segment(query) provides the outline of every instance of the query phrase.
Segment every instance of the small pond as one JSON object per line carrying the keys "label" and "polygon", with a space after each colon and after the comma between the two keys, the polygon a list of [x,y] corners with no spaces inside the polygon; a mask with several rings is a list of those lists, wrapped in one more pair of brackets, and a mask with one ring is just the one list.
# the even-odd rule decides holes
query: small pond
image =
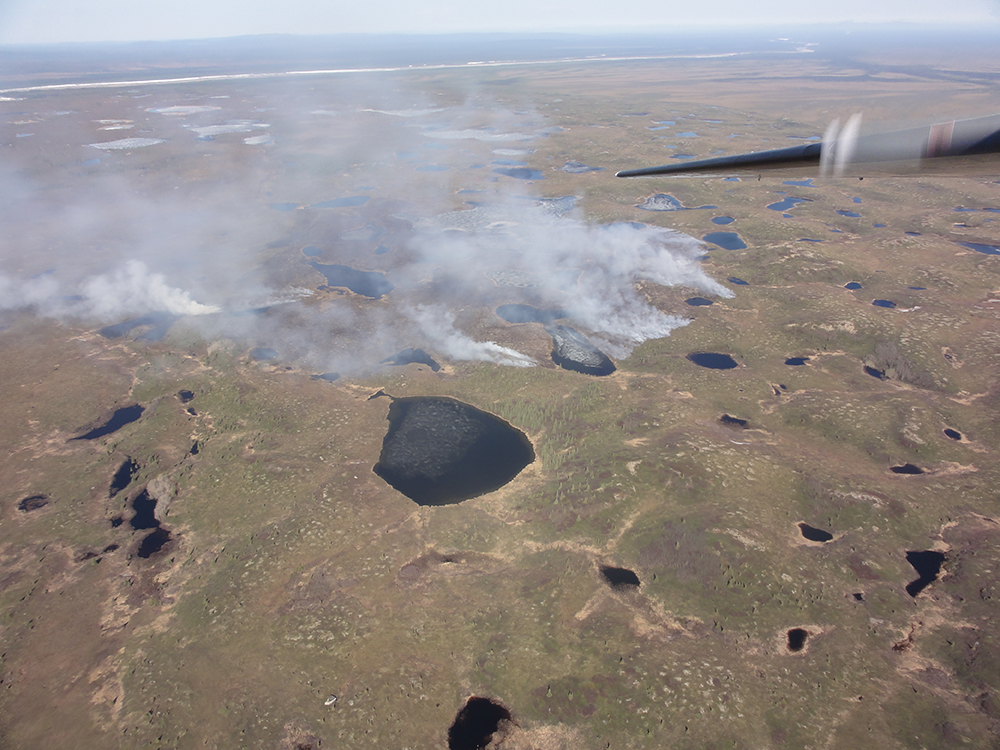
{"label": "small pond", "polygon": [[441,366],[434,360],[423,350],[419,348],[407,348],[392,356],[383,360],[380,364],[388,364],[394,366],[400,366],[414,363],[429,366],[433,372],[438,372]]}
{"label": "small pond", "polygon": [[591,343],[588,339],[573,328],[555,324],[546,325],[546,330],[553,339],[554,346],[551,355],[553,362],[564,369],[594,376],[606,376],[615,372],[616,367],[607,355]]}
{"label": "small pond", "polygon": [[981,243],[965,242],[957,242],[956,244],[983,254],[990,255],[1000,255],[1000,246]]}
{"label": "small pond", "polygon": [[702,240],[718,246],[727,250],[740,250],[748,247],[736,232],[712,232],[703,236]]}
{"label": "small pond", "polygon": [[735,221],[734,217],[726,216],[716,216],[711,219],[711,223],[718,225],[727,225]]}
{"label": "small pond", "polygon": [[809,635],[807,630],[800,628],[794,628],[787,631],[787,642],[789,651],[794,652],[801,651],[804,647]]}
{"label": "small pond", "polygon": [[501,721],[511,721],[511,713],[498,703],[486,698],[472,696],[460,710],[448,731],[448,750],[482,750],[491,744],[492,736],[499,728]]}
{"label": "small pond", "polygon": [[126,425],[136,421],[140,418],[145,408],[140,405],[136,404],[131,406],[119,408],[112,415],[105,423],[89,431],[83,435],[70,439],[73,440],[91,440],[105,436],[114,432]]}
{"label": "small pond", "polygon": [[737,277],[728,277],[727,281],[736,285],[749,285],[749,282],[746,281]]}
{"label": "small pond", "polygon": [[862,288],[861,284],[857,282],[850,282],[845,284],[844,288],[850,290],[858,290]]}
{"label": "small pond", "polygon": [[528,180],[537,180],[544,179],[544,175],[541,171],[523,167],[512,167],[510,168],[497,168],[492,170],[492,172],[517,179]]}
{"label": "small pond", "polygon": [[685,303],[690,306],[710,306],[714,304],[713,301],[706,298],[700,297],[693,297],[686,300],[685,299]]}
{"label": "small pond", "polygon": [[944,433],[947,437],[953,440],[960,441],[964,438],[961,433],[951,428],[945,428]]}
{"label": "small pond", "polygon": [[640,580],[634,571],[624,568],[605,566],[601,566],[600,571],[601,575],[612,588],[621,589],[628,587],[636,587],[640,586]]}
{"label": "small pond", "polygon": [[833,539],[833,535],[826,531],[809,525],[803,522],[798,524],[802,536],[810,541],[819,542],[827,542]]}
{"label": "small pond", "polygon": [[896,303],[892,301],[883,299],[876,299],[872,301],[872,305],[875,306],[888,309],[896,308]]}
{"label": "small pond", "polygon": [[931,550],[925,551],[906,551],[906,560],[917,572],[918,578],[906,585],[905,590],[912,597],[916,597],[921,591],[938,578],[942,566],[946,559],[943,553]]}
{"label": "small pond", "polygon": [[790,366],[802,366],[806,364],[810,359],[809,357],[790,357],[785,360],[783,364]]}
{"label": "small pond", "polygon": [[730,355],[726,354],[710,352],[698,352],[688,354],[686,358],[698,366],[713,369],[723,370],[736,368],[738,364]]}
{"label": "small pond", "polygon": [[543,309],[524,304],[505,304],[496,308],[496,314],[505,321],[516,324],[525,323],[534,323],[549,324],[568,316],[567,312],[559,309],[551,310]]}
{"label": "small pond", "polygon": [[347,266],[322,264],[315,262],[307,263],[327,278],[328,285],[332,287],[343,287],[363,296],[373,299],[379,299],[394,289],[394,285],[387,279],[384,273],[373,271],[360,271]]}
{"label": "small pond", "polygon": [[789,210],[801,203],[810,202],[809,199],[795,197],[788,196],[777,202],[767,205],[768,209],[779,212],[784,212]]}

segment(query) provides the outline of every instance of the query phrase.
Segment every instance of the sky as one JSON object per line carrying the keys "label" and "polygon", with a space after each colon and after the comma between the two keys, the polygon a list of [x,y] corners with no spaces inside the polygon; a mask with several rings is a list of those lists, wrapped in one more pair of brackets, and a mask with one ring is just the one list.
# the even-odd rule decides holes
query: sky
{"label": "sky", "polygon": [[748,24],[865,23],[1000,24],[1000,0],[859,0],[819,0],[794,3],[783,0],[701,0],[692,3],[673,0],[549,0],[543,4],[533,0],[384,0],[377,2],[347,2],[340,0],[173,0],[149,3],[123,0],[0,0],[0,44],[191,39],[275,33],[296,34],[374,33],[444,33],[474,31],[518,32],[583,31],[614,31],[674,29],[680,26],[731,26]]}

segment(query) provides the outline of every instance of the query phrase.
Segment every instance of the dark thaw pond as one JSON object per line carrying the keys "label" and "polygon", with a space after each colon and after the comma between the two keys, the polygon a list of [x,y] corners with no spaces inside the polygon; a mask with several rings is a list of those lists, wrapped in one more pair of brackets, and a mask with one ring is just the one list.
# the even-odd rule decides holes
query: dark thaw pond
{"label": "dark thaw pond", "polygon": [[857,282],[850,282],[845,285],[844,289],[853,290],[858,290],[862,288],[861,284]]}
{"label": "dark thaw pond", "polygon": [[809,634],[807,630],[800,628],[794,628],[787,631],[788,647],[790,651],[797,652],[803,649],[807,640]]}
{"label": "dark thaw pond", "polygon": [[686,355],[688,360],[699,366],[711,369],[734,369],[739,365],[730,355],[710,352],[697,352]]}
{"label": "dark thaw pond", "polygon": [[916,597],[921,591],[938,578],[942,565],[945,561],[945,555],[941,552],[929,550],[930,551],[906,551],[906,559],[918,574],[918,578],[908,584],[905,588],[907,593],[912,597]]}
{"label": "dark thaw pond", "polygon": [[548,325],[559,319],[568,317],[568,312],[561,310],[547,310],[524,304],[505,304],[496,308],[496,314],[505,321],[516,324],[533,322]]}
{"label": "dark thaw pond", "polygon": [[624,588],[628,586],[632,586],[636,587],[640,586],[640,580],[634,571],[628,569],[608,566],[602,566],[600,569],[601,575],[612,588]]}
{"label": "dark thaw pond", "polygon": [[803,522],[798,524],[801,533],[803,537],[810,541],[819,542],[826,542],[833,539],[833,535],[827,531],[814,527]]}
{"label": "dark thaw pond", "polygon": [[553,361],[564,369],[596,376],[606,376],[615,372],[616,367],[608,357],[581,334],[574,329],[566,326],[552,324],[546,326],[546,330],[553,339],[554,347],[551,354]]}
{"label": "dark thaw pond", "polygon": [[810,358],[808,357],[790,357],[792,358],[787,358],[784,362],[785,365],[794,366],[804,366]]}
{"label": "dark thaw pond", "polygon": [[891,309],[896,307],[896,303],[889,300],[880,299],[876,299],[872,301],[872,305],[883,308]]}
{"label": "dark thaw pond", "polygon": [[810,199],[799,198],[797,197],[788,196],[777,202],[767,205],[767,208],[775,211],[782,212],[787,211],[799,204],[805,202],[810,202]]}
{"label": "dark thaw pond", "polygon": [[919,475],[925,473],[923,469],[911,463],[905,463],[907,464],[890,467],[890,471],[897,474],[912,475]]}
{"label": "dark thaw pond", "polygon": [[595,171],[603,171],[604,167],[596,167],[574,160],[569,160],[563,165],[562,170],[571,174],[577,174]]}
{"label": "dark thaw pond", "polygon": [[718,225],[727,225],[735,221],[734,217],[726,216],[718,216],[711,219],[711,223]]}
{"label": "dark thaw pond", "polygon": [[379,460],[372,470],[397,490],[421,505],[430,506],[452,504],[493,491],[506,484],[535,459],[533,448],[524,433],[497,417],[467,404],[445,397],[410,397],[393,400],[388,413],[389,428],[383,442]]}
{"label": "dark thaw pond", "polygon": [[962,441],[962,434],[954,429],[948,428],[944,428],[944,434],[951,439],[958,441]]}
{"label": "dark thaw pond", "polygon": [[394,289],[394,285],[381,272],[367,271],[360,271],[347,266],[321,264],[314,261],[307,264],[327,277],[328,285],[334,287],[344,287],[355,293],[377,300]]}
{"label": "dark thaw pond", "polygon": [[739,278],[735,277],[728,277],[727,281],[734,284],[739,285],[749,285],[749,282]]}
{"label": "dark thaw pond", "polygon": [[702,240],[716,245],[727,250],[736,250],[745,249],[747,246],[737,233],[733,232],[712,232],[703,236]]}
{"label": "dark thaw pond", "polygon": [[715,303],[713,301],[702,297],[694,297],[686,300],[685,299],[685,303],[690,306],[710,306]]}
{"label": "dark thaw pond", "polygon": [[962,242],[955,243],[956,244],[983,254],[990,255],[1000,255],[1000,246],[986,244],[982,243]]}
{"label": "dark thaw pond", "polygon": [[134,405],[120,408],[115,411],[109,420],[102,425],[82,435],[70,440],[90,440],[105,436],[114,432],[126,425],[136,421],[140,418],[145,408],[140,405],[136,404]]}
{"label": "dark thaw pond", "polygon": [[30,512],[46,506],[49,502],[49,496],[42,494],[36,494],[21,499],[17,505],[18,510],[22,512]]}
{"label": "dark thaw pond", "polygon": [[544,179],[544,175],[541,171],[523,167],[514,167],[510,168],[498,168],[491,170],[495,173],[510,177],[517,179],[530,180],[535,180]]}
{"label": "dark thaw pond", "polygon": [[492,736],[499,728],[501,721],[511,721],[511,713],[500,704],[485,698],[472,696],[458,713],[448,732],[448,750],[484,750],[491,742]]}

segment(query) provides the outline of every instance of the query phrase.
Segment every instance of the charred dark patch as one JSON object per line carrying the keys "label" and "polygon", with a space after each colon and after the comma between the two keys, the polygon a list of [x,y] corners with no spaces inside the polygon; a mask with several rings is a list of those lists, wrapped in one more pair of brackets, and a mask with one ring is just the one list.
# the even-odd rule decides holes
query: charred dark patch
{"label": "charred dark patch", "polygon": [[615,589],[624,589],[628,587],[640,587],[640,581],[636,573],[629,569],[606,566],[601,566],[600,571],[602,576],[609,585]]}
{"label": "charred dark patch", "polygon": [[490,699],[472,696],[458,713],[448,732],[448,750],[481,750],[489,744],[494,734],[500,727],[501,722],[511,721],[511,715],[508,709]]}
{"label": "charred dark patch", "polygon": [[21,499],[17,505],[18,510],[24,512],[28,512],[36,510],[46,506],[49,502],[49,496],[44,494],[36,494]]}
{"label": "charred dark patch", "polygon": [[912,475],[919,475],[925,473],[923,469],[911,463],[905,463],[907,464],[890,467],[890,471],[897,474]]}
{"label": "charred dark patch", "polygon": [[724,414],[719,418],[719,422],[725,426],[741,428],[745,428],[748,424],[748,420],[735,417],[728,414]]}

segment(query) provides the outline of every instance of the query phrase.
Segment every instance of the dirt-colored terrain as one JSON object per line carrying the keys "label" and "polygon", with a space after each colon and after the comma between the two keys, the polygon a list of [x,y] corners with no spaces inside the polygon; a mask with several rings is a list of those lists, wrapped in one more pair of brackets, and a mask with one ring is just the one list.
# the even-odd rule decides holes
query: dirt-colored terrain
{"label": "dirt-colored terrain", "polygon": [[[1000,259],[957,243],[1000,244],[1000,185],[990,179],[890,178],[785,184],[779,179],[616,180],[614,170],[783,145],[820,135],[831,117],[973,115],[1000,109],[994,60],[963,54],[947,76],[875,58],[839,62],[806,51],[797,55],[527,66],[6,93],[2,102],[5,244],[0,290],[25,303],[1,315],[0,352],[0,747],[446,748],[449,727],[470,695],[489,697],[510,711],[494,748],[995,748],[1000,737]],[[746,249],[709,246],[699,271],[734,295],[638,279],[627,285],[656,310],[691,320],[664,337],[647,338],[600,378],[556,368],[541,324],[508,324],[492,312],[500,303],[549,304],[538,290],[564,270],[511,262],[443,256],[419,249],[429,223],[453,235],[504,231],[509,205],[575,196],[574,226],[633,221],[686,233],[737,232]],[[536,460],[501,490],[454,505],[421,508],[375,475],[390,399],[371,397],[381,389],[391,397],[445,395],[502,417],[530,437]],[[90,307],[76,318],[67,313],[82,285],[134,258],[200,302],[246,314],[178,316],[159,338],[143,323],[116,337],[99,331],[142,308],[117,287],[82,293]],[[460,336],[532,358],[533,368],[461,359],[411,313],[446,305]],[[328,284],[308,261],[383,273],[396,287],[378,299]],[[911,597],[910,551],[943,552],[939,577]],[[76,439],[134,403],[144,407],[138,419],[94,440]],[[378,365],[404,346],[421,348],[443,367]],[[597,261],[583,253],[560,283],[571,298]],[[696,366],[687,354],[725,352],[739,365],[724,371]],[[697,210],[649,211],[636,207],[662,192]],[[641,585],[608,585],[605,567],[633,570]],[[119,137],[164,141],[115,149],[87,148]],[[829,542],[806,540],[799,523],[829,532]],[[154,499],[155,520],[136,521],[138,508]],[[369,200],[317,208],[315,204],[361,194]],[[474,219],[467,201],[502,211]],[[783,211],[767,208],[788,196],[807,199]],[[604,171],[564,170],[570,160]],[[601,342],[600,327],[576,325]]]}

